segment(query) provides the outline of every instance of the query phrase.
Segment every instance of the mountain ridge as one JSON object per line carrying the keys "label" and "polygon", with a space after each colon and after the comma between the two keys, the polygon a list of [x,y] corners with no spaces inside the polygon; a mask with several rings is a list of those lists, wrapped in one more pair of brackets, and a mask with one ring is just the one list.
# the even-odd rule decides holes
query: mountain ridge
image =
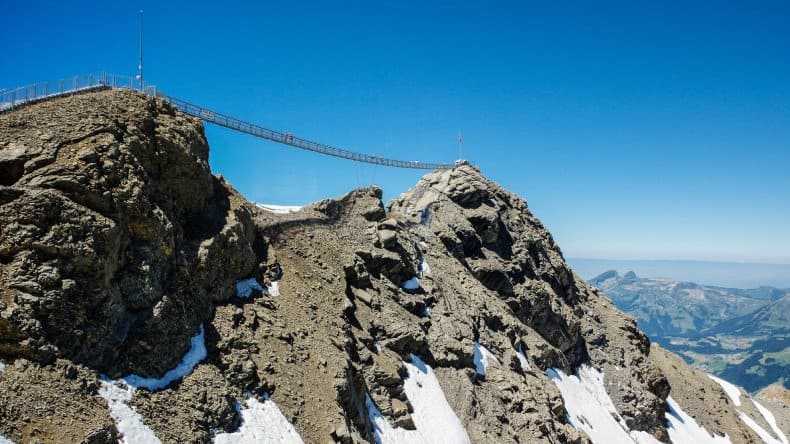
{"label": "mountain ridge", "polygon": [[[583,415],[570,414],[575,401],[560,390],[587,367],[611,414],[603,416],[618,433],[645,442],[667,442],[694,419],[710,439],[726,435],[735,443],[760,439],[714,382],[671,355],[658,351],[630,317],[619,311],[604,295],[572,272],[548,229],[530,212],[526,201],[487,179],[472,165],[431,173],[384,208],[379,187],[362,188],[285,214],[269,212],[246,201],[228,183],[208,170],[208,146],[200,120],[185,116],[163,101],[128,91],[105,91],[44,102],[0,115],[0,170],[7,179],[0,188],[0,363],[0,435],[18,441],[116,442],[122,433],[140,432],[162,442],[210,442],[225,434],[242,433],[241,417],[262,406],[273,408],[307,442],[377,442],[388,436],[428,437],[420,389],[410,384],[418,377],[447,408],[470,442],[590,442]],[[766,431],[771,426],[757,414],[749,413]],[[684,424],[671,421],[685,412],[693,412]]]}

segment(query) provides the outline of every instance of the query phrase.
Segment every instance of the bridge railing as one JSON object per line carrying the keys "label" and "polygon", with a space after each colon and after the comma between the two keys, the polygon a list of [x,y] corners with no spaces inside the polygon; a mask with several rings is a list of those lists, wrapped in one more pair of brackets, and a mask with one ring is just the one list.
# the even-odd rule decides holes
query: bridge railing
{"label": "bridge railing", "polygon": [[315,152],[362,162],[396,167],[416,169],[448,169],[453,168],[455,164],[422,163],[418,161],[406,161],[390,159],[372,155],[358,153],[300,138],[289,133],[276,131],[240,120],[185,101],[171,96],[159,95],[183,112],[221,126],[276,142]]}
{"label": "bridge railing", "polygon": [[419,169],[451,169],[457,164],[422,163],[418,161],[406,161],[390,159],[373,155],[358,153],[296,137],[289,133],[276,131],[231,117],[159,92],[154,85],[146,84],[140,85],[138,78],[101,72],[81,75],[58,80],[38,83],[17,88],[0,90],[0,113],[30,103],[46,100],[50,98],[88,91],[114,88],[141,89],[146,93],[166,100],[182,111],[205,121],[276,142],[306,150],[361,162],[404,168]]}
{"label": "bridge railing", "polygon": [[[133,76],[127,76],[111,74],[104,72],[98,72],[69,77],[56,80],[42,82],[10,89],[0,89],[0,112],[15,108],[19,106],[48,99],[54,97],[98,89],[116,88],[139,89],[141,83]],[[146,83],[144,88],[146,93],[156,96],[156,87]]]}

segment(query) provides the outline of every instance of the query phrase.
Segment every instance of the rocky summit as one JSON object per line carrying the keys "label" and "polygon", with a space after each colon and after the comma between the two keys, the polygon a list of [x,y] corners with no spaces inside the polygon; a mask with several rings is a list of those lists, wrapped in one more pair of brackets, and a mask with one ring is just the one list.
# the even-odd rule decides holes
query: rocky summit
{"label": "rocky summit", "polygon": [[736,387],[696,371],[674,355],[652,344],[632,319],[615,308],[603,294],[573,273],[547,229],[531,214],[525,201],[485,178],[474,165],[433,172],[385,207],[379,187],[361,189],[290,212],[252,205],[208,167],[208,144],[200,120],[185,116],[164,101],[129,91],[110,90],[54,99],[0,114],[0,441],[25,442],[451,442],[497,443],[696,442],[697,435],[714,442],[749,443],[785,439],[786,416],[771,404],[778,420]]}

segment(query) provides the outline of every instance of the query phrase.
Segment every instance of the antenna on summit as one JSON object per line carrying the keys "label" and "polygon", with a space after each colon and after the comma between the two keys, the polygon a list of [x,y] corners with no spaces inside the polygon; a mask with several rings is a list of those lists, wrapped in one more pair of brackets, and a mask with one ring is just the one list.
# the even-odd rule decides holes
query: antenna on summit
{"label": "antenna on summit", "polygon": [[463,138],[462,134],[459,129],[458,135],[459,147],[459,160],[462,160],[463,158]]}
{"label": "antenna on summit", "polygon": [[143,10],[140,10],[140,19],[139,42],[139,63],[138,68],[139,72],[138,76],[140,88],[141,91],[144,91],[143,68]]}

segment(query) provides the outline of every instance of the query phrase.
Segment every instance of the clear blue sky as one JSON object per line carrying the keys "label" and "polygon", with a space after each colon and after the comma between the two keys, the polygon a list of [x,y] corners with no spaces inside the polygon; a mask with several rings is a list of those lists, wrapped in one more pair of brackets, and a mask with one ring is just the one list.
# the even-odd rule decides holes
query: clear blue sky
{"label": "clear blue sky", "polygon": [[[790,2],[606,2],[606,6],[567,2],[458,3],[440,2],[299,2],[60,2],[12,1],[4,3],[0,40],[0,88],[99,70],[133,74],[137,66],[138,9],[145,9],[146,79],[173,95],[304,137],[359,151],[408,160],[451,161],[457,158],[457,130],[464,132],[465,155],[489,177],[527,199],[533,212],[548,226],[568,257],[579,257],[790,262]],[[212,166],[252,201],[298,205],[377,182],[388,200],[413,185],[422,173],[352,163],[319,156],[208,126]]]}

